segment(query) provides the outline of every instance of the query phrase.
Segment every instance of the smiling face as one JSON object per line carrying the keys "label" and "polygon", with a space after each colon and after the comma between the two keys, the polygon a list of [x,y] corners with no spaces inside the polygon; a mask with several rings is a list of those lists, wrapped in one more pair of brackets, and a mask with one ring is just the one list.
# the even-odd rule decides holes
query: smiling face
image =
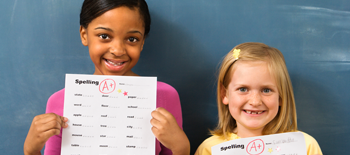
{"label": "smiling face", "polygon": [[225,95],[222,100],[224,104],[229,106],[229,110],[232,117],[236,120],[237,126],[234,132],[239,136],[243,138],[262,135],[262,132],[266,124],[267,124],[277,115],[279,108],[279,94],[275,79],[270,73],[268,68],[268,64],[264,61],[238,61],[234,64],[235,66],[232,77],[227,89],[223,90]]}
{"label": "smiling face", "polygon": [[89,23],[87,28],[80,27],[80,31],[82,43],[84,46],[88,46],[90,56],[95,66],[95,75],[129,75],[127,76],[137,75],[130,70],[137,64],[141,51],[142,51],[145,37],[144,30],[145,32],[144,23],[137,8],[133,9],[121,6],[108,11],[96,18]]}

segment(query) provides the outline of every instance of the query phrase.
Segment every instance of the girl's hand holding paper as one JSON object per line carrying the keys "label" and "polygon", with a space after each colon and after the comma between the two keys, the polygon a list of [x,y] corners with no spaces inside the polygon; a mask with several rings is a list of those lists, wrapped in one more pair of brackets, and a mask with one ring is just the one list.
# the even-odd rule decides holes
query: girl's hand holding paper
{"label": "girl's hand holding paper", "polygon": [[153,127],[152,126],[152,131],[153,133],[160,142],[166,147],[170,149],[173,153],[173,155],[189,155],[190,153],[190,144],[188,139],[186,135],[183,130],[179,127],[176,120],[172,114],[165,109],[161,107],[153,111],[151,114],[153,118],[150,121]]}
{"label": "girl's hand holding paper", "polygon": [[66,128],[68,125],[65,123],[69,120],[66,118],[53,113],[47,113],[49,114],[44,114],[36,116],[33,120],[27,136],[24,145],[24,154],[27,155],[34,155],[41,154],[40,152],[41,150],[44,146],[46,142],[51,136],[55,135],[59,135],[60,133],[61,128]]}

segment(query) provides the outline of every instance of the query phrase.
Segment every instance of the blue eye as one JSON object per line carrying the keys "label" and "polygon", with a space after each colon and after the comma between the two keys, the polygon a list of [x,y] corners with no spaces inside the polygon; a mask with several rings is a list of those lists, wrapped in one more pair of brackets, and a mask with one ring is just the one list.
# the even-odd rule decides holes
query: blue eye
{"label": "blue eye", "polygon": [[138,41],[138,39],[134,37],[131,37],[127,39],[129,40],[127,41],[134,42]]}
{"label": "blue eye", "polygon": [[242,92],[247,92],[247,88],[239,88],[239,91]]}
{"label": "blue eye", "polygon": [[109,39],[109,36],[105,34],[102,34],[98,36],[102,39]]}
{"label": "blue eye", "polygon": [[263,93],[270,93],[271,91],[271,89],[269,89],[265,88],[264,90],[263,88]]}

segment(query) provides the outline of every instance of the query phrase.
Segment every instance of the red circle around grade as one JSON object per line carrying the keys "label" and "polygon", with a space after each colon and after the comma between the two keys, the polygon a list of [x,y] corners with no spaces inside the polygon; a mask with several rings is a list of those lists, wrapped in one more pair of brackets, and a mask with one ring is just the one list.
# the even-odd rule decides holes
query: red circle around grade
{"label": "red circle around grade", "polygon": [[[112,79],[106,79],[102,81],[99,86],[99,91],[104,94],[108,94],[114,91],[116,86],[116,84],[114,80]],[[113,85],[110,85],[111,84]],[[105,87],[106,86],[108,87]],[[112,88],[109,88],[110,87]],[[106,89],[108,90],[105,90]]]}
{"label": "red circle around grade", "polygon": [[[246,152],[250,155],[258,155],[262,153],[264,151],[265,147],[263,140],[259,139],[256,139],[252,141],[247,145],[246,150]],[[252,144],[253,146],[253,141],[254,143],[255,148],[256,150],[256,146],[255,142],[256,142],[259,141],[262,143],[262,147],[261,152],[260,149],[261,145],[259,148],[259,150],[260,152],[256,152],[255,154],[251,153],[252,145],[251,147],[248,147]],[[251,148],[249,151],[248,148]]]}

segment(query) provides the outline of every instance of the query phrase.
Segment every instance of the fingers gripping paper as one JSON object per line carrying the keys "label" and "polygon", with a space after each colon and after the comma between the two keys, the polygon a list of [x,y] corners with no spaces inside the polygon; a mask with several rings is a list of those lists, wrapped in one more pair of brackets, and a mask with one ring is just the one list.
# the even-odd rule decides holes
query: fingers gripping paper
{"label": "fingers gripping paper", "polygon": [[124,154],[136,155],[143,154],[155,154],[155,138],[151,130],[151,113],[156,107],[156,85],[157,81],[156,77],[138,77],[116,76],[84,75],[72,74],[66,74],[64,110],[64,116],[68,118],[68,128],[63,129],[61,155],[92,154],[101,155]]}

